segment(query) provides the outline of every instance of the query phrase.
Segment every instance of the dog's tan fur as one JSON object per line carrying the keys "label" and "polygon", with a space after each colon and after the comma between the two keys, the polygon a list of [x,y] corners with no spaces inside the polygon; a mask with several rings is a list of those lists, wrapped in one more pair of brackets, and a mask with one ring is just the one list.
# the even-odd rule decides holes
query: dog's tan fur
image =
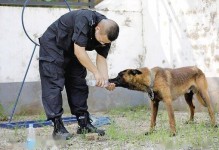
{"label": "dog's tan fur", "polygon": [[194,121],[194,110],[195,108],[192,101],[193,94],[196,94],[198,100],[203,106],[207,107],[211,120],[212,125],[215,126],[215,119],[214,114],[210,100],[208,92],[208,87],[206,79],[204,73],[197,67],[192,66],[190,67],[185,67],[176,69],[164,68],[157,67],[150,69],[146,68],[142,68],[136,69],[141,72],[135,74],[133,69],[128,69],[124,71],[120,72],[120,76],[122,76],[122,82],[126,83],[128,86],[127,88],[140,91],[148,92],[148,89],[151,88],[154,93],[154,100],[151,101],[151,108],[152,112],[151,117],[151,123],[150,127],[152,132],[156,124],[156,118],[158,110],[158,106],[160,101],[164,101],[168,114],[170,127],[172,135],[176,134],[175,122],[174,113],[172,105],[173,100],[176,100],[179,96],[184,95],[186,101],[189,106],[190,110],[190,121]]}

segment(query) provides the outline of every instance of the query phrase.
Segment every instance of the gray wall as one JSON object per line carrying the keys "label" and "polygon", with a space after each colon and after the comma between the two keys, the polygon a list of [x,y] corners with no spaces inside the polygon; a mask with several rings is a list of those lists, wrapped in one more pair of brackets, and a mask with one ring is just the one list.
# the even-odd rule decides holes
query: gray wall
{"label": "gray wall", "polygon": [[[147,103],[147,101],[144,97],[144,93],[134,91],[130,91],[126,89],[118,88],[112,92],[108,91],[104,88],[93,87],[89,87],[89,95],[88,102],[89,110],[92,112],[101,111],[105,111],[116,107],[133,106]],[[15,113],[18,114],[38,114],[42,112],[43,108],[41,100],[41,93],[40,82],[26,82],[24,85],[22,92],[17,105]],[[9,116],[12,112],[13,108],[16,101],[17,97],[21,84],[22,83],[1,83],[0,86],[0,102],[3,106],[5,110],[5,111]],[[66,94],[64,89],[63,94],[63,105],[65,112],[70,112],[68,105]]]}
{"label": "gray wall", "polygon": [[[93,87],[89,87],[90,91],[88,100],[88,104],[90,112],[105,111],[114,108],[132,106],[140,105],[144,104],[150,107],[150,102],[146,93],[138,92],[129,90],[122,88],[117,88],[111,92],[103,88]],[[43,111],[41,100],[41,91],[39,82],[25,82],[22,93],[18,102],[16,109],[16,114],[38,114]],[[6,113],[10,115],[14,106],[19,90],[21,83],[0,83],[0,102],[4,107]],[[209,92],[212,102],[214,108],[217,112],[219,109],[219,97],[218,99],[219,91],[219,78],[208,78],[209,88]],[[173,104],[175,110],[188,111],[187,105],[183,97],[179,97]],[[63,100],[65,112],[69,112],[69,109],[65,92],[65,89],[63,92]],[[194,97],[194,103],[196,107],[196,111],[206,111],[207,109],[201,106]],[[165,108],[162,102],[161,103],[160,108]]]}

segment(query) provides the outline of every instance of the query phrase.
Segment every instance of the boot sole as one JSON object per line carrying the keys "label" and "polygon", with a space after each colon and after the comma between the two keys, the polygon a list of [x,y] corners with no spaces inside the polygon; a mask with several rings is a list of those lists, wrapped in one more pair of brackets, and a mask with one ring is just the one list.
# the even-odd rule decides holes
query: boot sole
{"label": "boot sole", "polygon": [[100,136],[104,136],[105,134],[104,130],[103,133],[100,133],[96,131],[83,130],[83,131],[80,129],[78,129],[77,132],[77,134],[82,134],[93,133],[97,133],[99,137]]}
{"label": "boot sole", "polygon": [[67,136],[59,135],[53,135],[55,134],[52,135],[54,140],[68,140],[72,138],[73,136],[73,134],[65,135]]}

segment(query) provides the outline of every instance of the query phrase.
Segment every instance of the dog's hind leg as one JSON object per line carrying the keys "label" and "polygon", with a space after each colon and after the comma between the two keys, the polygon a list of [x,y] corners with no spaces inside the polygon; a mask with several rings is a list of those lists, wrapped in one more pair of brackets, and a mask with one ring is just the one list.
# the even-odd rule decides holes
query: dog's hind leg
{"label": "dog's hind leg", "polygon": [[211,124],[214,126],[216,126],[214,112],[213,113],[213,108],[211,104],[209,95],[207,91],[206,90],[202,90],[202,88],[197,94],[197,99],[203,99],[201,100],[205,102],[205,105],[202,105],[208,108],[209,115],[211,119]]}
{"label": "dog's hind leg", "polygon": [[214,113],[213,110],[211,103],[210,98],[208,91],[208,90],[207,86],[208,88],[207,82],[205,76],[202,76],[196,79],[197,89],[198,90],[196,94],[198,101],[204,106],[208,108],[209,115],[211,119],[211,122],[213,126],[216,126]]}
{"label": "dog's hind leg", "polygon": [[194,121],[194,113],[195,107],[192,100],[193,100],[193,95],[195,94],[191,91],[188,93],[184,94],[185,99],[188,105],[189,105],[190,111],[190,117],[189,121],[185,122],[188,123]]}

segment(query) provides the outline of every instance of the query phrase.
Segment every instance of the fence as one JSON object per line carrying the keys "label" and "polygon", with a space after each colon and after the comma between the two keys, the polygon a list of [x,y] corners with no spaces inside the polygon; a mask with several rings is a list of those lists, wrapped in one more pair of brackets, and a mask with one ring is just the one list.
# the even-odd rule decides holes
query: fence
{"label": "fence", "polygon": [[[44,1],[40,0],[41,1],[37,0],[32,0],[31,2],[31,0],[28,2],[28,6],[37,7],[66,7],[66,4],[64,0],[57,0],[59,1],[55,0],[56,1],[52,0],[42,0]],[[82,0],[84,1],[78,0],[70,0],[72,1],[67,1],[70,6],[79,7],[83,7],[83,6],[91,8],[94,8],[95,4],[95,0]],[[0,6],[23,6],[24,2],[24,0],[1,0],[0,2]]]}

